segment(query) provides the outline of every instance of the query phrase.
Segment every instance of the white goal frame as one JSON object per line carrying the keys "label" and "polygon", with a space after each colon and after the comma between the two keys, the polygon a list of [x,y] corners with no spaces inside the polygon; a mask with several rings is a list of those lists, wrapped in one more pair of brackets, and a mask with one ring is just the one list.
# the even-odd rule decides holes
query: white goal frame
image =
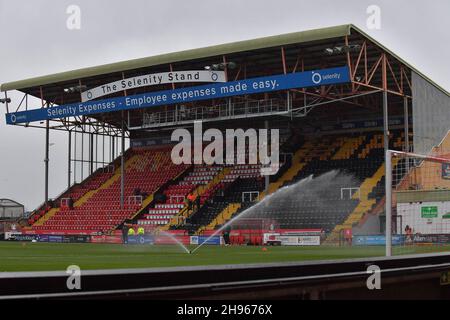
{"label": "white goal frame", "polygon": [[401,158],[413,158],[420,159],[425,161],[443,163],[450,163],[450,159],[427,155],[422,155],[409,152],[397,151],[392,150],[388,150],[385,156],[386,170],[385,175],[386,179],[385,184],[386,199],[385,203],[386,221],[385,225],[386,243],[386,256],[391,258],[392,254],[392,193],[395,186],[393,186],[393,171],[392,160],[394,157]]}

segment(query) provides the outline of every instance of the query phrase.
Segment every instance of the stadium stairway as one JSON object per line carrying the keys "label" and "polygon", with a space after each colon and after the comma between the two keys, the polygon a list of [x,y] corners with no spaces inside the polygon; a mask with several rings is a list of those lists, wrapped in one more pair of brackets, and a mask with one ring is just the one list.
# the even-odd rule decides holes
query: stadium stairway
{"label": "stadium stairway", "polygon": [[[86,232],[91,231],[107,233],[114,230],[124,221],[141,209],[142,205],[152,201],[153,193],[162,185],[185,168],[182,166],[176,166],[171,162],[169,149],[159,148],[152,148],[154,149],[134,150],[125,164],[126,179],[125,180],[125,196],[128,201],[134,194],[135,190],[141,190],[140,194],[145,196],[143,203],[126,202],[124,210],[120,208],[120,189],[121,171],[119,167],[110,179],[109,179],[97,189],[88,192],[74,203],[74,207],[71,211],[69,208],[62,208],[52,211],[52,216],[48,216],[41,224],[32,227],[41,230],[62,231],[69,230]],[[163,170],[167,175],[162,176],[157,173]]]}
{"label": "stadium stairway", "polygon": [[[113,183],[120,179],[120,168],[115,171],[114,175],[104,182],[99,188],[85,192],[74,204],[74,208],[80,207],[101,190],[109,188]],[[60,212],[60,207],[56,208],[52,208],[43,216],[36,222],[33,225],[33,227],[42,227],[45,223],[51,219]]]}
{"label": "stadium stairway", "polygon": [[[305,164],[302,160],[306,155],[309,151],[312,146],[309,144],[299,150],[295,153],[292,161],[292,165],[277,181],[270,184],[269,187],[268,194],[271,194],[275,192],[283,186],[292,181],[295,176],[304,168]],[[262,199],[267,195],[264,191],[259,198]]]}
{"label": "stadium stairway", "polygon": [[332,160],[343,160],[351,158],[358,149],[363,143],[365,140],[365,136],[359,136],[354,138],[350,138],[347,140],[345,142],[335,155],[330,159]]}
{"label": "stadium stairway", "polygon": [[197,232],[197,234],[201,234],[205,231],[210,231],[215,230],[218,225],[223,225],[228,222],[235,213],[240,209],[242,205],[239,203],[230,203],[210,224],[205,227],[201,227]]}
{"label": "stadium stairway", "polygon": [[204,198],[203,204],[209,197],[210,197],[215,190],[225,178],[232,170],[230,167],[225,167],[220,171],[219,171],[217,175],[206,185],[200,185],[195,191],[195,193]]}
{"label": "stadium stairway", "polygon": [[[292,164],[287,170],[277,181],[270,183],[268,193],[269,195],[277,191],[284,186],[289,184],[312,159],[311,154],[317,156],[322,159],[330,156],[333,149],[324,148],[324,145],[319,142],[319,141],[315,139],[307,142],[298,150],[295,153],[292,160]],[[263,200],[266,195],[265,191],[260,194],[259,200]]]}
{"label": "stadium stairway", "polygon": [[[84,195],[76,202],[74,203],[74,207],[77,208],[82,206],[86,203],[95,195],[101,190],[105,190],[109,188],[115,183],[120,180],[121,175],[120,168],[118,168],[115,172],[113,176],[104,183],[97,189],[92,190],[88,192]],[[133,158],[131,158],[130,161],[133,161]]]}
{"label": "stadium stairway", "polygon": [[225,224],[244,208],[248,203],[252,204],[251,199],[247,199],[246,202],[243,202],[243,192],[261,193],[263,186],[263,181],[260,176],[258,177],[248,177],[241,179],[239,178],[233,181],[226,189],[224,195],[216,199],[212,203],[208,203],[205,207],[203,211],[194,216],[188,221],[190,224],[189,230],[199,235],[214,225],[214,229],[218,229]]}
{"label": "stadium stairway", "polygon": [[376,199],[370,199],[369,195],[378,183],[384,177],[385,169],[385,165],[383,164],[372,177],[368,178],[361,184],[360,189],[360,193],[353,194],[353,199],[358,199],[359,197],[360,202],[354,210],[347,218],[343,224],[337,225],[328,237],[326,242],[329,244],[333,244],[339,242],[340,232],[343,230],[352,228],[354,224],[359,223],[366,213],[372,209],[376,203]]}
{"label": "stadium stairway", "polygon": [[383,135],[381,134],[372,134],[368,136],[369,141],[365,146],[362,151],[358,154],[358,158],[360,159],[364,159],[368,157],[372,150],[377,149],[382,149],[384,148]]}
{"label": "stadium stairway", "polygon": [[[179,186],[186,186],[190,188],[181,190],[187,190],[177,196],[183,197],[183,201],[176,204],[177,206],[171,214],[165,216],[166,219],[160,219],[156,221],[159,226],[156,225],[160,231],[167,231],[172,228],[176,228],[190,217],[194,212],[186,206],[184,199],[190,192],[201,198],[200,204],[201,208],[211,196],[213,196],[216,191],[221,188],[221,184],[225,177],[231,172],[231,168],[225,167],[215,167],[216,171],[209,171],[208,175],[214,172],[214,175],[211,180],[209,175],[206,179],[203,173],[207,168],[207,166],[199,166],[193,169],[192,175],[187,175],[186,178],[176,185],[170,186],[173,188]],[[146,229],[156,226],[151,221],[139,220],[138,224],[150,226]]]}
{"label": "stadium stairway", "polygon": [[181,172],[178,176],[172,179],[162,186],[152,194],[147,197],[147,198],[143,200],[142,206],[143,207],[129,218],[133,219],[137,218],[143,214],[147,210],[151,207],[154,202],[156,194],[158,193],[162,193],[168,186],[173,185],[189,172],[192,168],[189,165],[185,170]]}
{"label": "stadium stairway", "polygon": [[[216,190],[217,192],[212,195],[202,208],[190,216],[183,225],[180,226],[192,234],[197,234],[201,231],[204,231],[205,227],[212,223],[224,210],[227,207],[231,204],[240,204],[243,199],[243,192],[250,192],[254,194],[254,196],[261,191],[261,177],[255,177],[255,171],[251,177],[250,177],[245,174],[243,179],[239,177],[235,178],[234,177],[235,172],[234,167],[225,178],[221,188]],[[233,180],[229,180],[231,175]],[[257,171],[259,175],[261,171]]]}
{"label": "stadium stairway", "polygon": [[309,162],[313,160],[326,161],[330,159],[343,145],[345,142],[345,138],[340,136],[326,136],[324,137],[313,138],[312,142],[314,146],[309,153],[305,155],[305,161]]}
{"label": "stadium stairway", "polygon": [[[120,168],[115,171],[115,174],[111,177],[105,182],[97,189],[88,191],[81,196],[74,204],[74,207],[81,207],[85,203],[99,191],[105,189],[109,188],[120,176]],[[45,225],[45,223],[51,219],[60,212],[60,207],[50,209],[47,213],[31,226],[34,227],[41,227]]]}
{"label": "stadium stairway", "polygon": [[[385,189],[380,185],[384,183],[385,175],[385,164],[383,163],[373,176],[366,179],[360,186],[360,194],[355,194],[352,198],[361,200],[355,209],[342,224],[336,226],[325,242],[329,244],[334,244],[338,243],[342,230],[351,229],[355,225],[361,223],[367,214],[374,210],[375,207],[379,207],[385,201],[378,196],[381,190]],[[383,136],[379,134],[370,134],[367,138],[368,142],[358,155],[358,159],[364,159],[370,157],[375,152],[380,153],[379,151],[384,148]],[[401,133],[394,136],[390,144],[396,149],[403,148],[405,135],[402,131]],[[396,168],[399,164],[399,159],[393,159],[392,164],[393,168]]]}
{"label": "stadium stairway", "polygon": [[75,184],[65,191],[53,201],[52,200],[52,205],[45,207],[45,204],[44,204],[34,211],[27,219],[27,225],[30,226],[36,225],[40,225],[44,223],[50,218],[57,213],[56,209],[61,207],[63,199],[71,198],[75,202],[85,195],[90,191],[98,188],[113,175],[111,168],[113,169],[115,161],[113,163],[103,168],[98,169],[90,176],[86,178],[82,183]]}
{"label": "stadium stairway", "polygon": [[[86,192],[80,197],[76,200],[74,204],[74,208],[80,207],[91,199],[95,194],[101,190],[107,189],[113,185],[117,181],[120,179],[120,168],[115,170],[113,175],[97,188],[90,190]],[[35,222],[34,226],[41,226],[59,212],[60,208],[52,208],[49,212],[36,223]],[[138,157],[135,155],[126,161],[125,164],[127,168],[131,167]],[[67,195],[71,197],[71,194]]]}
{"label": "stadium stairway", "polygon": [[[213,180],[208,183],[208,185],[204,186],[200,185],[195,191],[195,194],[197,194],[204,198],[204,200],[202,203],[202,207],[206,201],[211,197],[213,196],[216,190],[223,186],[221,185],[225,178],[231,173],[232,169],[232,168],[228,167],[224,167],[214,178]],[[184,215],[183,216],[183,220],[185,220],[189,218],[194,212],[190,211],[186,211]]]}
{"label": "stadium stairway", "polygon": [[[100,189],[102,185],[112,178],[116,174],[120,171],[117,170],[113,171],[110,170],[120,163],[120,158],[116,158],[115,160],[105,167],[97,170],[92,175],[88,177],[82,182],[75,184],[65,191],[53,201],[55,207],[46,209],[42,206],[33,213],[28,220],[28,224],[31,226],[29,229],[33,226],[41,226],[59,212],[59,211],[62,206],[62,199],[71,198],[74,202],[74,206],[80,206],[85,202],[93,195],[95,190]],[[128,149],[125,154],[126,159],[130,158],[131,149]]]}
{"label": "stadium stairway", "polygon": [[114,175],[115,171],[113,170],[115,162],[119,162],[117,158],[113,163],[103,168],[99,169],[93,174],[84,181],[80,183],[75,185],[64,193],[64,194],[57,199],[56,202],[57,205],[62,206],[61,199],[67,198],[71,198],[75,202],[79,200],[83,196],[89,192],[89,191],[98,189],[104,183],[110,178]]}
{"label": "stadium stairway", "polygon": [[56,214],[59,212],[59,208],[51,208],[49,211],[33,224],[33,226],[41,226],[50,219]]}

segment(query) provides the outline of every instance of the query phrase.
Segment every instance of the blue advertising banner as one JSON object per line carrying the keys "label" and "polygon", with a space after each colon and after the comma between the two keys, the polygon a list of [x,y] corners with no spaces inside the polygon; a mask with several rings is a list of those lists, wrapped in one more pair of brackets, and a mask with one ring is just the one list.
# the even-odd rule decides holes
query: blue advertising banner
{"label": "blue advertising banner", "polygon": [[191,245],[199,245],[203,244],[208,245],[221,245],[221,236],[215,236],[210,238],[207,236],[191,236],[190,241]]}
{"label": "blue advertising banner", "polygon": [[127,244],[141,244],[139,245],[148,244],[154,244],[154,239],[153,237],[149,235],[141,236],[137,235],[139,236],[130,236],[129,235]]}
{"label": "blue advertising banner", "polygon": [[152,92],[131,96],[84,102],[58,106],[50,108],[43,108],[6,114],[6,123],[10,124],[25,123],[78,116],[88,116],[94,114],[151,107],[156,106],[176,104],[204,100],[223,98],[235,96],[271,92],[296,88],[304,88],[325,85],[345,83],[350,82],[350,76],[348,67],[335,68],[273,76],[256,78],[238,81],[214,84],[156,92]]}
{"label": "blue advertising banner", "polygon": [[49,235],[48,240],[48,242],[53,243],[62,243],[64,238],[65,237],[61,236]]}
{"label": "blue advertising banner", "polygon": [[162,145],[173,144],[173,141],[172,141],[170,136],[166,137],[147,138],[139,139],[134,139],[130,141],[131,147],[138,148],[138,147],[142,147],[158,145]]}
{"label": "blue advertising banner", "polygon": [[[328,124],[321,126],[313,127],[309,127],[305,128],[305,131],[312,132],[322,131],[323,132],[343,130],[362,129],[371,128],[371,129],[384,126],[384,120],[381,118],[377,119],[356,121],[345,121],[340,123],[334,124]],[[404,124],[404,117],[398,117],[392,116],[389,120],[389,126],[400,126]],[[412,117],[409,118],[410,123],[412,123]]]}
{"label": "blue advertising banner", "polygon": [[37,236],[33,235],[15,234],[14,234],[8,239],[6,239],[10,241],[27,242],[31,242],[37,239]]}
{"label": "blue advertising banner", "polygon": [[[386,237],[383,235],[376,235],[372,236],[354,236],[353,239],[353,243],[352,241],[353,246],[384,246],[386,243]],[[392,245],[396,246],[397,245],[401,245],[404,243],[405,237],[406,236],[400,235],[396,235],[392,236]]]}
{"label": "blue advertising banner", "polygon": [[49,242],[49,236],[47,235],[38,235],[37,240],[39,242]]}
{"label": "blue advertising banner", "polygon": [[38,236],[33,236],[38,242],[57,243],[89,243],[91,238],[90,236],[82,235],[36,235]]}

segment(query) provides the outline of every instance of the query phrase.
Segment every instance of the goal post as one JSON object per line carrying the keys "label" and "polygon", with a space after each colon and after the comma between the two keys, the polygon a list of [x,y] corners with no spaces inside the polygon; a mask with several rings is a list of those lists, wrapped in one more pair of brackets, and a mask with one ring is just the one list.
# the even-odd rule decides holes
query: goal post
{"label": "goal post", "polygon": [[395,251],[401,253],[410,253],[429,252],[437,248],[446,250],[450,248],[450,151],[435,150],[429,155],[424,155],[407,152],[388,150],[386,154],[385,197],[385,216],[386,256],[393,256],[393,245],[401,248]]}
{"label": "goal post", "polygon": [[385,210],[386,220],[385,224],[386,226],[385,236],[386,240],[386,256],[391,258],[392,254],[392,192],[393,188],[392,183],[392,165],[393,151],[388,150],[385,157],[386,169],[385,185],[386,193],[386,208]]}

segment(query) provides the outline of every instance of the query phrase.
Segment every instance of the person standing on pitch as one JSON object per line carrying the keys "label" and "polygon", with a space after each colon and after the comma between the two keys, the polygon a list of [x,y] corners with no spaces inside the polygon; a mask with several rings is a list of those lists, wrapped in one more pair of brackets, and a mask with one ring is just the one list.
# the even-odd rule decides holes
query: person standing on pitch
{"label": "person standing on pitch", "polygon": [[134,229],[133,226],[131,226],[128,231],[128,238],[130,237],[134,237],[135,235],[136,234]]}
{"label": "person standing on pitch", "polygon": [[230,244],[230,238],[231,226],[229,226],[225,228],[223,233],[223,237],[225,245],[225,246],[229,246]]}
{"label": "person standing on pitch", "polygon": [[145,229],[141,226],[142,227],[139,227],[137,232],[139,243],[143,244],[144,242]]}
{"label": "person standing on pitch", "polygon": [[127,224],[125,223],[122,228],[122,236],[123,244],[127,244],[128,242],[128,236],[129,228]]}

